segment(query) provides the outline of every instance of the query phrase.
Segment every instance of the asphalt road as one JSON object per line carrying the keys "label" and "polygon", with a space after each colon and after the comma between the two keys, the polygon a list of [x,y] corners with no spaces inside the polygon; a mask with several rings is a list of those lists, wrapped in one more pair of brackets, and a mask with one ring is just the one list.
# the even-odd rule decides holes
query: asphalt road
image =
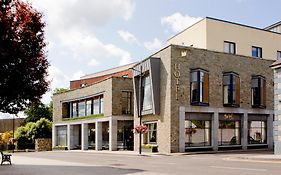
{"label": "asphalt road", "polygon": [[188,155],[176,154],[171,156],[165,155],[159,155],[139,156],[135,153],[125,154],[120,154],[88,152],[42,152],[38,153],[16,153],[12,155],[13,166],[7,165],[0,166],[0,175],[114,175],[165,175],[169,174],[174,175],[252,175],[281,175],[281,160],[262,160],[240,159],[247,156],[247,154],[232,153],[230,154],[202,154]]}

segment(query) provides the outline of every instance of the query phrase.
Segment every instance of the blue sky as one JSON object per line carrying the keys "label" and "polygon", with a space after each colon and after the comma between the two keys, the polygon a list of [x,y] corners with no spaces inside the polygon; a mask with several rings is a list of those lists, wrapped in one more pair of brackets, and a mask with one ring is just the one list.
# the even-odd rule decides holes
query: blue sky
{"label": "blue sky", "polygon": [[248,25],[262,28],[281,20],[280,10],[281,0],[171,0],[69,0],[30,0],[38,10],[44,13],[44,19],[47,25],[46,30],[46,39],[49,44],[47,48],[48,54],[48,59],[51,65],[49,69],[49,80],[52,81],[49,92],[43,98],[43,103],[49,103],[52,92],[56,87],[69,87],[69,80],[79,79],[80,76],[128,63],[138,61],[147,57],[165,45],[166,40],[170,37],[193,23],[201,18],[208,16]]}
{"label": "blue sky", "polygon": [[47,0],[32,0],[33,5],[44,13],[47,25],[46,32],[46,38],[49,43],[48,49],[48,58],[51,64],[49,71],[50,75],[49,79],[52,80],[51,89],[43,98],[44,103],[50,102],[51,91],[57,87],[68,87],[70,80],[78,79],[80,76],[140,60],[145,58],[165,45],[166,40],[170,37],[193,23],[201,18],[208,16],[262,28],[278,21],[281,20],[279,10],[281,4],[280,0],[263,1],[251,0],[164,0],[110,0],[106,1],[98,0]]}

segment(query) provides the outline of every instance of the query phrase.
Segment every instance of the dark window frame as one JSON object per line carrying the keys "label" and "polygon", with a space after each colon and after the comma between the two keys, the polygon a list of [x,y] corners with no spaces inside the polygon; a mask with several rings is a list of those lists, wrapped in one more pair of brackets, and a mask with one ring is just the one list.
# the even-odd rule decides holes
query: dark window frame
{"label": "dark window frame", "polygon": [[277,50],[277,59],[281,59],[281,51],[279,50]]}
{"label": "dark window frame", "polygon": [[253,75],[251,80],[251,84],[254,79],[256,79],[258,80],[258,88],[257,86],[258,90],[257,89],[258,93],[258,98],[257,96],[258,100],[258,102],[259,103],[255,104],[255,100],[252,98],[254,98],[253,95],[253,91],[254,87],[251,85],[251,102],[252,108],[262,108],[262,109],[266,108],[266,78],[264,76],[258,75]]}
{"label": "dark window frame", "polygon": [[[262,52],[263,54],[262,47],[254,46],[253,46],[252,47],[252,57],[257,58],[262,58],[262,54],[263,56]],[[253,49],[256,49],[257,53],[256,52],[256,57],[253,53]]]}
{"label": "dark window frame", "polygon": [[[238,74],[234,72],[224,72],[223,75],[223,87],[222,91],[223,101],[223,106],[226,107],[240,107],[240,77],[239,74]],[[226,86],[230,86],[228,88],[230,89],[228,93],[230,93],[228,99],[229,102],[227,103],[225,103],[224,98],[225,100],[224,94],[225,96],[224,89],[224,85],[225,87],[224,81],[224,77],[226,76],[230,76],[230,84]],[[234,84],[235,86],[235,95],[233,92],[234,88]],[[238,79],[238,82],[239,84],[237,85],[236,79]],[[234,94],[235,96],[235,101],[234,98]],[[235,80],[235,84],[234,83]],[[235,76],[235,79],[234,78]]]}
{"label": "dark window frame", "polygon": [[[224,52],[230,54],[231,54],[236,54],[236,43],[234,42],[228,41],[224,41]],[[228,44],[228,48],[229,52],[226,52],[225,48],[225,44]],[[231,46],[235,47],[233,49],[234,52],[232,53],[231,50]]]}
{"label": "dark window frame", "polygon": [[[133,95],[132,91],[122,91],[121,101],[122,105],[122,114],[131,115],[132,115],[132,105],[133,107],[132,102],[132,93]],[[126,104],[125,104],[126,106],[123,106],[123,99],[125,98],[126,102]],[[126,95],[125,97],[123,95],[124,92]],[[126,108],[124,111],[123,108]]]}
{"label": "dark window frame", "polygon": [[[191,69],[190,74],[190,103],[191,105],[204,106],[209,106],[209,71],[199,68],[195,68],[197,69]],[[196,99],[194,102],[192,98],[193,97],[192,92],[192,83],[195,83],[192,80],[192,75],[193,73],[197,73],[197,80],[195,81],[197,84],[197,88],[199,92],[198,91]],[[203,83],[207,83],[207,85],[205,84],[203,84],[203,88],[201,88],[200,78],[201,75],[199,74],[203,73],[204,75],[205,76],[203,78],[205,82],[205,78],[206,74],[207,76],[207,82],[206,82]],[[202,96],[202,101],[200,100],[200,96]],[[205,94],[206,92],[207,94],[205,97]],[[206,87],[207,89],[207,93],[206,91]]]}

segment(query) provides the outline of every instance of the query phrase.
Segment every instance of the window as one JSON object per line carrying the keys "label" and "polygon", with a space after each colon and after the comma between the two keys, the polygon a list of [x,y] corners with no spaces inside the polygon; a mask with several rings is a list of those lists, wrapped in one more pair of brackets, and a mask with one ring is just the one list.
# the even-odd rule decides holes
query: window
{"label": "window", "polygon": [[151,110],[152,108],[152,99],[151,86],[150,77],[149,75],[145,75],[147,76],[143,77],[142,82],[142,92],[143,96],[142,107],[142,111]]}
{"label": "window", "polygon": [[87,100],[86,103],[86,115],[91,115],[92,113],[92,100]]}
{"label": "window", "polygon": [[234,114],[220,114],[219,119],[219,129],[218,133],[219,137],[218,141],[219,143],[217,144],[221,146],[234,145],[240,145],[241,143],[241,117]]}
{"label": "window", "polygon": [[123,91],[122,94],[122,114],[132,114],[132,92],[127,91]]}
{"label": "window", "polygon": [[252,105],[252,107],[263,108],[265,108],[266,104],[266,81],[264,77],[262,76],[253,76],[252,78],[251,87]]}
{"label": "window", "polygon": [[103,114],[104,110],[104,100],[103,96],[100,96],[100,113]]}
{"label": "window", "polygon": [[144,136],[144,142],[147,144],[157,144],[157,123],[155,122],[153,123],[146,123],[146,124],[148,127],[148,134],[147,132]]}
{"label": "window", "polygon": [[281,51],[277,51],[277,59],[280,59],[281,57]]}
{"label": "window", "polygon": [[57,128],[56,126],[57,134],[57,138],[56,143],[57,141],[56,145],[59,146],[67,146],[67,127],[65,126],[58,126]]}
{"label": "window", "polygon": [[211,146],[211,121],[209,120],[185,120],[185,128],[186,142],[186,146],[191,147],[198,147],[207,146]]}
{"label": "window", "polygon": [[85,101],[82,101],[77,104],[79,105],[78,108],[79,109],[78,112],[79,112],[78,116],[85,116],[85,111],[86,113],[85,108]]}
{"label": "window", "polygon": [[226,53],[235,54],[236,52],[236,44],[232,42],[224,41],[224,52]]}
{"label": "window", "polygon": [[72,117],[77,117],[78,115],[78,107],[77,102],[72,102]]}
{"label": "window", "polygon": [[224,73],[223,78],[223,102],[224,106],[226,106],[239,107],[240,101],[240,80],[239,75],[233,72],[228,72],[230,73]]}
{"label": "window", "polygon": [[99,114],[100,112],[100,99],[97,97],[96,97],[93,102],[93,114]]}
{"label": "window", "polygon": [[262,58],[262,48],[258,47],[252,46],[252,56],[258,58]]}
{"label": "window", "polygon": [[191,71],[191,81],[190,86],[191,90],[191,104],[196,105],[208,105],[209,101],[209,75],[207,71],[200,69],[196,69]]}
{"label": "window", "polygon": [[249,121],[248,124],[248,143],[251,144],[265,144],[267,143],[266,139],[267,127],[266,128],[267,124],[266,121]]}

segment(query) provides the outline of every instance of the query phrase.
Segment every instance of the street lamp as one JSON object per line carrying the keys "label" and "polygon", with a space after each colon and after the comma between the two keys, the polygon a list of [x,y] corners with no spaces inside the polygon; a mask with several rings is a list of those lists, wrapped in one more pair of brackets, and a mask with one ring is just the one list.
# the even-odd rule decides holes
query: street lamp
{"label": "street lamp", "polygon": [[[140,66],[140,70],[137,70],[133,68],[129,68],[140,73],[139,84],[139,99],[138,97],[139,103],[138,109],[139,123],[141,127],[142,122],[142,118],[141,107],[142,89],[141,91],[142,85],[142,75],[143,77],[142,70],[142,66]],[[141,147],[142,134],[140,131],[139,136],[139,154],[141,155],[142,150]]]}

